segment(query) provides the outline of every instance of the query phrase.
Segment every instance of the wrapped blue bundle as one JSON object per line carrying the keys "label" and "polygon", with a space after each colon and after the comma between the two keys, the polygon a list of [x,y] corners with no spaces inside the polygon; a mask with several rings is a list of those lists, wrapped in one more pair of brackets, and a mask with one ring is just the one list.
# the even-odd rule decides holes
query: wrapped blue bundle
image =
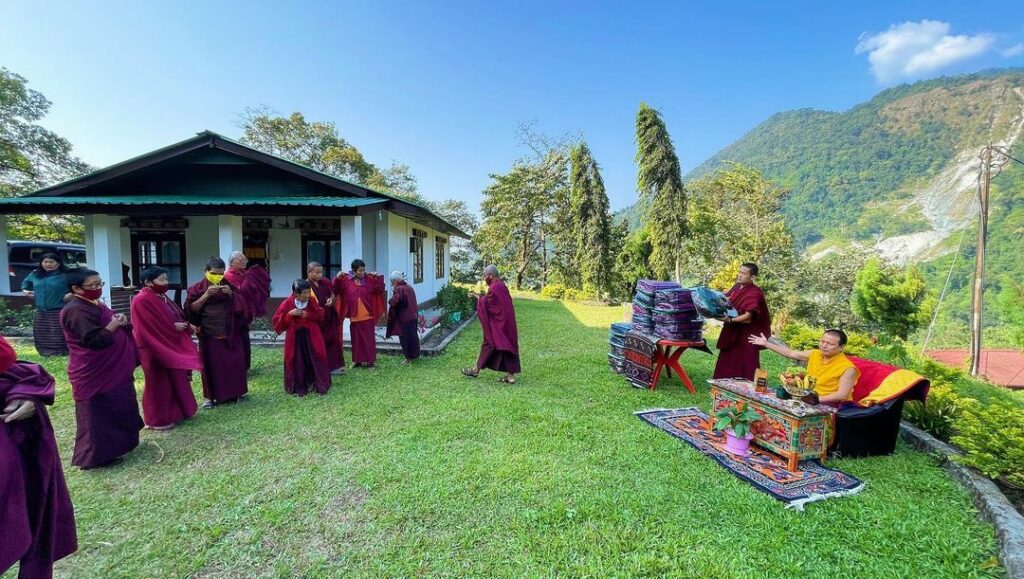
{"label": "wrapped blue bundle", "polygon": [[721,292],[705,287],[698,287],[693,289],[691,293],[694,304],[701,315],[706,318],[734,317],[739,314],[733,307],[726,296]]}
{"label": "wrapped blue bundle", "polygon": [[620,374],[624,372],[625,359],[620,355],[610,354],[609,353],[608,357],[609,364],[613,371]]}
{"label": "wrapped blue bundle", "polygon": [[622,336],[624,338],[625,334],[631,329],[631,324],[624,322],[617,322],[611,324],[610,329],[610,333],[614,335]]}

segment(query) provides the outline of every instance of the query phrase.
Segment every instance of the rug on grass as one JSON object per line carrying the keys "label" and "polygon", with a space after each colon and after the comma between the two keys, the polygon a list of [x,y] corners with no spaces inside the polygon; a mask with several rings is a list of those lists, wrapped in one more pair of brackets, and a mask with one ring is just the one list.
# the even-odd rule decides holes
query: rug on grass
{"label": "rug on grass", "polygon": [[635,413],[641,420],[686,442],[699,451],[709,456],[734,475],[786,504],[787,508],[802,510],[805,504],[821,500],[858,493],[864,486],[860,480],[841,471],[826,468],[814,460],[802,461],[795,473],[788,471],[785,460],[758,447],[752,445],[750,455],[746,457],[736,456],[724,450],[725,438],[724,433],[708,431],[708,414],[695,407],[691,408],[646,410]]}

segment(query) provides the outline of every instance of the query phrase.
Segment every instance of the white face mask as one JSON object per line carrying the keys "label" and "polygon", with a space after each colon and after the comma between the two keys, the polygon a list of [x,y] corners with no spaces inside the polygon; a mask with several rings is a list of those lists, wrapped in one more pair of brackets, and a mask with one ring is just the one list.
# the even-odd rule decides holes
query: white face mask
{"label": "white face mask", "polygon": [[309,302],[307,301],[304,302],[299,300],[297,299],[298,298],[294,299],[294,304],[296,309],[303,310],[307,307]]}

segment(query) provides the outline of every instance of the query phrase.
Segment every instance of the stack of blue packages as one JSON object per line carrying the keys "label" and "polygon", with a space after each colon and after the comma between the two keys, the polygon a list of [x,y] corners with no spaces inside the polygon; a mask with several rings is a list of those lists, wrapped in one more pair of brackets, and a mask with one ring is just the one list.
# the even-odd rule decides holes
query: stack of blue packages
{"label": "stack of blue packages", "polygon": [[652,317],[655,334],[663,338],[676,341],[689,341],[694,342],[703,340],[703,333],[704,319],[700,316],[694,303],[690,289],[677,287],[661,289],[655,292],[655,306]]}
{"label": "stack of blue packages", "polygon": [[633,302],[633,329],[650,333],[655,331],[655,324],[653,316],[656,305],[656,293],[661,290],[674,289],[681,289],[678,283],[653,280],[639,280]]}
{"label": "stack of blue packages", "polygon": [[621,374],[623,371],[625,361],[624,356],[625,337],[627,332],[631,329],[631,324],[627,323],[613,323],[610,328],[609,337],[610,350],[608,357],[609,363],[614,371]]}

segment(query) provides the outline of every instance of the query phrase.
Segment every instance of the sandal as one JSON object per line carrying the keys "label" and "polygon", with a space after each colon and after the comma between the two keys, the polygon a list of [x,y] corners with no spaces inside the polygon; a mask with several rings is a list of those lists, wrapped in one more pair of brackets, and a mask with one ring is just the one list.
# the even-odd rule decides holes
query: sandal
{"label": "sandal", "polygon": [[516,384],[516,380],[514,378],[507,376],[500,378],[498,380],[499,383],[512,384]]}
{"label": "sandal", "polygon": [[475,368],[468,367],[462,369],[462,373],[466,376],[469,377],[476,378],[480,375],[478,371],[474,372]]}

